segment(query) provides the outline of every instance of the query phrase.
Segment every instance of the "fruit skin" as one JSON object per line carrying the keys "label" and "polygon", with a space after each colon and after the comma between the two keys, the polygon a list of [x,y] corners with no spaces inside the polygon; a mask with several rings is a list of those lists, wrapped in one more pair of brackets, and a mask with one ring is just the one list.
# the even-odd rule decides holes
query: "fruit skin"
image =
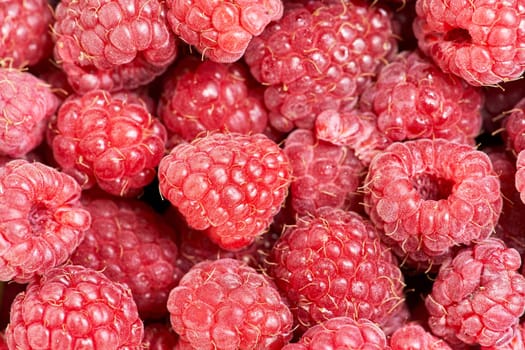
{"label": "fruit skin", "polygon": [[6,330],[6,338],[9,349],[21,350],[44,349],[55,350],[89,348],[113,350],[139,350],[143,336],[143,324],[139,317],[130,290],[126,287],[110,280],[101,272],[75,265],[68,265],[50,270],[46,275],[31,282],[25,291],[16,296],[11,307],[10,322]]}
{"label": "fruit skin", "polygon": [[517,271],[521,265],[521,259],[519,254],[516,250],[506,247],[503,242],[493,237],[462,250],[453,258],[448,260],[443,263],[434,282],[431,294],[426,297],[425,304],[429,314],[428,322],[431,330],[434,334],[443,338],[452,345],[464,343],[472,345],[491,346],[501,346],[511,341],[520,317],[525,310],[525,277]]}
{"label": "fruit skin", "polygon": [[67,74],[70,85],[76,92],[81,94],[97,89],[112,91],[131,89],[147,84],[163,72],[175,60],[177,53],[176,40],[166,21],[164,3],[157,0],[128,0],[124,1],[110,0],[97,1],[94,6],[90,0],[64,0],[59,2],[55,10],[55,22],[53,27],[54,41],[54,58]]}
{"label": "fruit skin", "polygon": [[144,187],[156,178],[156,168],[164,154],[167,132],[161,122],[148,111],[146,103],[136,93],[130,92],[112,93],[102,90],[95,90],[82,95],[72,95],[66,99],[50,122],[47,139],[52,148],[55,159],[63,171],[73,176],[81,185],[83,189],[88,189],[96,185],[108,193],[118,196],[138,196]]}
{"label": "fruit skin", "polygon": [[205,350],[218,349],[279,349],[291,339],[293,318],[290,311],[271,281],[265,276],[238,260],[224,258],[213,261],[204,261],[192,267],[170,294],[167,304],[173,329],[178,333],[182,342],[189,343],[196,349]]}
{"label": "fruit skin", "polygon": [[521,0],[496,1],[474,0],[464,0],[452,2],[446,0],[417,0],[416,5],[417,18],[413,22],[414,31],[420,48],[435,61],[444,72],[449,72],[459,76],[473,86],[488,85],[494,85],[501,82],[518,79],[525,70],[525,56],[523,52],[525,45],[525,32],[522,27],[525,19],[525,1]]}
{"label": "fruit skin", "polygon": [[445,350],[452,350],[452,348],[443,340],[426,331],[421,325],[415,322],[410,322],[397,329],[390,337],[389,342],[391,350]]}
{"label": "fruit skin", "polygon": [[90,214],[82,206],[80,202],[81,189],[73,178],[41,163],[35,162],[31,163],[25,160],[13,160],[0,167],[0,281],[13,281],[21,283],[27,282],[35,277],[46,273],[55,266],[65,263],[84,237],[85,231],[90,227],[91,219]]}
{"label": "fruit skin", "polygon": [[177,145],[160,162],[158,172],[160,193],[176,207],[191,228],[205,231],[212,241],[227,250],[238,250],[251,244],[255,238],[265,232],[286,198],[291,180],[291,168],[286,156],[276,143],[262,134],[244,135],[236,133],[212,133],[189,142]]}

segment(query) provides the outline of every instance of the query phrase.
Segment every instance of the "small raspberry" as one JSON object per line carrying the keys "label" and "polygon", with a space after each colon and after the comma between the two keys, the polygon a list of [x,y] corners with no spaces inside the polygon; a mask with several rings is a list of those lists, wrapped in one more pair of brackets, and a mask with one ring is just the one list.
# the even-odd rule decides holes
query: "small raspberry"
{"label": "small raspberry", "polygon": [[181,280],[179,286],[175,287],[170,294],[167,304],[173,329],[179,334],[181,340],[190,344],[195,348],[205,350],[218,349],[280,349],[291,338],[292,328],[292,315],[271,281],[254,269],[235,259],[221,259],[213,261],[205,261],[194,266]]}
{"label": "small raspberry", "polygon": [[144,335],[143,344],[141,350],[174,350],[178,349],[177,344],[177,337],[170,326],[166,324],[162,323],[152,323],[144,326]]}
{"label": "small raspberry", "polygon": [[167,138],[166,130],[159,120],[151,115],[144,101],[134,93],[110,93],[99,89],[82,95],[72,95],[61,105],[56,116],[50,122],[48,141],[52,147],[55,160],[63,170],[77,179],[84,189],[90,188],[96,184],[105,191],[114,195],[131,196],[139,194],[144,186],[153,181],[156,175],[155,169],[163,155]]}
{"label": "small raspberry", "polygon": [[30,283],[25,292],[20,293],[15,299],[11,308],[11,318],[6,330],[6,338],[9,349],[21,350],[46,349],[52,350],[75,349],[101,349],[138,350],[142,341],[143,327],[130,291],[124,286],[110,280],[100,272],[76,265],[71,265],[50,270],[44,277]]}
{"label": "small raspberry", "polygon": [[63,0],[58,3],[55,12],[56,21],[53,28],[55,38],[54,55],[56,60],[67,74],[69,82],[78,93],[85,93],[91,90],[100,89],[112,91],[135,88],[148,83],[166,70],[176,57],[176,41],[168,26],[165,16],[164,3],[158,0],[130,0],[125,2],[114,0],[102,0],[94,2],[87,0]]}
{"label": "small raspberry", "polygon": [[195,140],[188,144],[180,144],[174,147],[170,153],[161,160],[158,171],[160,192],[166,198],[178,209],[190,227],[199,230],[205,230],[209,237],[223,249],[236,250],[247,246],[266,230],[284,202],[291,179],[291,170],[286,156],[277,144],[262,134],[244,135],[236,133],[214,133]]}
{"label": "small raspberry", "polygon": [[452,73],[461,77],[473,85],[492,85],[502,82],[519,78],[525,70],[525,32],[522,27],[525,20],[525,0],[496,1],[476,0],[461,0],[452,2],[448,0],[417,0],[416,5],[417,17],[414,22],[414,32],[418,40],[419,48],[433,58],[442,71]]}
{"label": "small raspberry", "polygon": [[82,208],[80,201],[81,189],[73,178],[41,163],[36,162],[30,163],[24,160],[12,160],[0,168],[0,280],[5,281],[14,280],[21,283],[27,282],[37,275],[43,274],[55,266],[65,263],[84,237],[85,231],[90,227],[91,221],[90,214]]}
{"label": "small raspberry", "polygon": [[404,325],[396,330],[390,337],[390,344],[391,350],[453,350],[444,340],[440,339],[429,333],[419,324],[411,322]]}

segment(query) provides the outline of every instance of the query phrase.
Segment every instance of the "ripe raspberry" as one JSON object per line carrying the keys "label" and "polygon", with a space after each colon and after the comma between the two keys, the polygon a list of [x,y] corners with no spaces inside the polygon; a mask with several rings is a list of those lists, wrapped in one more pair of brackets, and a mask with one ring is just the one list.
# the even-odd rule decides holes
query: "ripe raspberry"
{"label": "ripe raspberry", "polygon": [[416,323],[411,322],[404,325],[393,333],[390,338],[390,344],[391,350],[453,350],[445,341],[434,336],[426,331],[423,327]]}
{"label": "ripe raspberry", "polygon": [[158,114],[168,131],[180,135],[185,141],[190,141],[204,132],[217,130],[244,133],[262,133],[267,127],[267,112],[265,108],[261,89],[257,89],[248,72],[241,63],[222,64],[207,60],[202,61],[192,56],[189,56],[177,64],[175,70],[166,78],[158,109]]}
{"label": "ripe raspberry", "polygon": [[2,334],[0,334],[0,350],[9,350],[7,346],[6,339],[5,341],[5,336],[2,332]]}
{"label": "ripe raspberry", "polygon": [[167,18],[173,30],[183,41],[195,47],[204,56],[216,62],[227,63],[239,60],[243,55],[249,43],[254,36],[260,35],[268,24],[281,18],[283,13],[283,5],[281,0],[258,1],[254,0],[232,0],[216,2],[198,1],[191,0],[186,2],[173,0],[166,1],[167,9]]}
{"label": "ripe raspberry", "polygon": [[254,77],[260,82],[268,86],[265,91],[265,103],[270,111],[269,118],[271,125],[279,131],[288,132],[297,127],[311,129],[318,114],[326,109],[349,110],[356,104],[358,96],[366,83],[372,79],[381,63],[390,58],[396,50],[396,46],[388,12],[380,7],[354,1],[335,1],[324,1],[286,2],[283,19],[270,25],[261,35],[252,39],[244,57]]}
{"label": "ripe raspberry", "polygon": [[144,186],[150,183],[156,176],[155,168],[164,154],[164,149],[167,138],[166,130],[159,120],[151,115],[142,99],[134,93],[110,93],[99,89],[82,95],[72,95],[61,105],[56,116],[50,122],[48,140],[52,148],[55,159],[65,172],[75,177],[85,190],[96,184],[105,191],[114,195],[131,196],[139,194]]}
{"label": "ripe raspberry", "polygon": [[195,348],[204,350],[213,349],[280,349],[291,338],[292,328],[292,315],[271,281],[261,274],[257,273],[254,269],[235,259],[221,259],[214,261],[205,261],[194,266],[181,280],[179,286],[175,287],[170,294],[167,304],[173,329],[179,334],[181,340],[190,344]]}
{"label": "ripe raspberry", "polygon": [[515,249],[507,248],[501,240],[490,238],[470,247],[462,249],[455,257],[444,262],[440,269],[432,288],[431,294],[426,298],[425,303],[430,316],[428,321],[431,329],[434,334],[443,338],[453,345],[461,342],[472,345],[477,344],[484,346],[500,346],[509,342],[513,336],[514,329],[518,324],[519,318],[525,310],[525,277],[517,272],[522,262],[519,254]]}
{"label": "ripe raspberry", "polygon": [[144,335],[143,344],[141,350],[173,350],[177,349],[177,337],[170,326],[166,324],[162,323],[152,323],[144,327]]}
{"label": "ripe raspberry", "polygon": [[403,277],[395,258],[387,248],[382,245],[372,224],[354,212],[326,207],[318,210],[315,216],[305,216],[298,218],[296,225],[287,228],[273,247],[269,260],[268,272],[275,280],[278,287],[290,301],[292,311],[302,330],[333,317],[344,316],[358,318],[366,318],[383,326],[403,308]]}
{"label": "ripe raspberry", "polygon": [[486,238],[492,233],[500,215],[502,204],[499,180],[487,155],[469,146],[441,139],[419,139],[411,141],[393,143],[386,150],[375,157],[369,167],[369,171],[365,180],[365,209],[369,214],[372,221],[379,229],[383,240],[399,255],[415,263],[435,265],[451,254],[455,245],[466,244]]}
{"label": "ripe raspberry", "polygon": [[45,276],[29,284],[25,292],[18,294],[11,307],[11,318],[6,330],[6,340],[10,349],[24,350],[41,349],[57,350],[70,349],[130,349],[139,350],[143,335],[143,327],[130,291],[124,286],[110,280],[100,272],[76,265],[70,265],[50,270]]}
{"label": "ripe raspberry", "polygon": [[522,97],[506,115],[502,122],[502,126],[504,129],[504,134],[503,136],[508,149],[517,156],[521,151],[525,149],[525,97]]}
{"label": "ripe raspberry", "polygon": [[53,17],[51,9],[46,0],[26,0],[22,1],[14,0],[5,0],[0,2],[0,65],[16,68],[20,68],[30,65],[34,65],[51,54],[52,46],[52,41],[49,29],[53,21]]}
{"label": "ripe raspberry", "polygon": [[55,266],[65,263],[84,237],[84,232],[89,228],[91,221],[89,213],[81,207],[80,201],[81,189],[73,178],[41,163],[36,162],[30,163],[25,160],[12,160],[0,168],[0,281],[7,281],[14,280],[21,283],[27,282],[37,275],[43,274]]}
{"label": "ripe raspberry", "polygon": [[112,91],[135,88],[150,82],[170,65],[176,57],[176,41],[167,24],[163,2],[156,0],[131,0],[124,2],[116,0],[102,0],[94,2],[87,0],[62,0],[57,6],[55,12],[56,21],[53,28],[55,38],[54,55],[56,60],[67,74],[69,82],[78,93],[85,93],[92,90],[101,89]]}
{"label": "ripe raspberry", "polygon": [[367,86],[360,99],[360,106],[365,110],[372,111],[376,116],[377,128],[392,141],[400,141],[409,139],[430,138],[441,138],[462,143],[475,145],[474,139],[481,131],[482,119],[480,111],[482,106],[482,94],[480,89],[468,85],[464,81],[449,74],[443,73],[432,61],[421,55],[419,51],[408,52],[404,51],[396,56],[393,60],[382,68],[377,76],[377,80]]}
{"label": "ripe raspberry", "polygon": [[499,84],[495,87],[483,87],[484,99],[483,113],[484,121],[483,129],[487,132],[492,133],[496,133],[500,131],[502,120],[512,109],[524,97],[523,92],[525,88],[525,79],[521,79]]}
{"label": "ripe raspberry", "polygon": [[520,198],[522,203],[525,203],[525,150],[523,150],[519,152],[516,163],[515,184],[517,190],[520,194]]}
{"label": "ripe raspberry", "polygon": [[521,0],[492,1],[478,0],[460,0],[452,3],[448,0],[417,0],[416,5],[417,17],[414,22],[414,32],[418,40],[419,47],[427,54],[433,58],[436,63],[444,72],[456,74],[472,85],[492,85],[502,82],[519,78],[525,70],[525,32],[522,27],[525,19],[525,1]]}
{"label": "ripe raspberry", "polygon": [[298,343],[285,345],[281,350],[307,350],[330,349],[341,349],[364,350],[368,349],[381,350],[390,350],[384,332],[374,323],[366,319],[355,320],[349,317],[334,317],[310,328],[303,334]]}
{"label": "ripe raspberry", "polygon": [[236,250],[247,246],[266,230],[284,202],[291,179],[291,170],[286,156],[277,144],[262,134],[244,135],[236,133],[214,133],[195,140],[188,144],[180,144],[173,148],[171,152],[161,160],[158,171],[160,192],[166,198],[179,210],[190,227],[199,230],[205,230],[209,237],[223,249]]}
{"label": "ripe raspberry", "polygon": [[119,282],[127,285],[131,290],[139,312],[142,318],[157,318],[167,314],[166,303],[170,290],[177,285],[182,273],[175,265],[177,257],[177,246],[173,240],[175,233],[152,208],[140,201],[104,198],[96,198],[84,200],[84,205],[91,215],[92,219],[92,226],[86,233],[84,239],[70,259],[73,263],[101,271],[113,281]]}
{"label": "ripe raspberry", "polygon": [[59,102],[47,84],[32,74],[13,69],[0,68],[0,155],[7,156],[14,158],[22,157],[40,144],[44,138],[48,120],[55,111]]}
{"label": "ripe raspberry", "polygon": [[525,350],[525,344],[524,340],[525,338],[525,330],[523,322],[522,324],[518,325],[514,331],[514,335],[509,343],[499,346],[481,347],[480,350]]}

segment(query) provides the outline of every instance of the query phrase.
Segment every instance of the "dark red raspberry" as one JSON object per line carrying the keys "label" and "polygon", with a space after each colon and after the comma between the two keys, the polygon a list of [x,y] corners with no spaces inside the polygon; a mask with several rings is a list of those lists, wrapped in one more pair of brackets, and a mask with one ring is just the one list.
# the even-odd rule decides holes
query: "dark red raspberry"
{"label": "dark red raspberry", "polygon": [[260,82],[267,86],[265,93],[265,102],[270,112],[269,116],[271,125],[279,131],[287,132],[296,127],[311,129],[318,114],[327,109],[343,110],[352,108],[357,103],[357,98],[365,84],[371,80],[380,65],[396,51],[396,45],[388,12],[380,7],[356,1],[324,1],[286,2],[283,18],[277,22],[270,24],[260,36],[253,38],[244,57],[254,77]]}
{"label": "dark red raspberry", "polygon": [[0,155],[7,156],[14,158],[22,157],[35,148],[43,141],[48,121],[58,106],[59,101],[45,82],[31,74],[14,69],[0,68]]}
{"label": "dark red raspberry", "polygon": [[55,350],[88,348],[93,349],[140,349],[143,335],[143,327],[130,291],[124,286],[110,280],[101,272],[74,265],[51,269],[45,276],[29,284],[25,292],[20,293],[15,299],[11,308],[11,318],[6,330],[6,340],[10,349],[24,350],[43,349]]}
{"label": "dark red raspberry", "polygon": [[2,332],[0,335],[0,350],[9,350],[5,339],[5,336]]}
{"label": "dark red raspberry", "polygon": [[271,281],[240,261],[233,259],[221,259],[213,261],[205,261],[194,266],[181,280],[179,286],[175,287],[170,294],[167,304],[173,329],[179,334],[181,340],[190,344],[197,349],[280,349],[291,337],[293,320],[290,311]]}
{"label": "dark red raspberry", "polygon": [[316,215],[304,216],[297,219],[296,225],[287,228],[273,247],[267,268],[279,288],[290,301],[292,311],[302,330],[333,317],[344,316],[359,318],[366,318],[380,325],[386,324],[397,312],[401,312],[404,299],[403,290],[404,286],[403,277],[395,257],[381,242],[372,224],[357,213],[326,207],[318,210]]}
{"label": "dark red raspberry", "polygon": [[78,93],[85,93],[90,90],[103,89],[112,91],[135,88],[150,82],[170,65],[176,57],[176,41],[168,26],[165,16],[164,3],[158,0],[130,0],[126,1],[110,0],[102,0],[94,2],[87,0],[63,0],[58,3],[55,12],[56,21],[53,28],[55,38],[54,55],[56,60],[67,74],[69,82]]}
{"label": "dark red raspberry", "polygon": [[410,322],[404,325],[396,330],[390,337],[390,344],[391,350],[452,350],[452,348],[443,340],[426,331],[420,324]]}
{"label": "dark red raspberry", "polygon": [[252,243],[256,237],[264,233],[284,202],[291,179],[291,169],[286,156],[276,143],[262,134],[244,135],[236,133],[211,133],[190,143],[180,144],[173,148],[170,154],[161,159],[158,172],[161,194],[175,206],[183,216],[190,227],[199,230],[205,230],[211,239],[224,249],[235,250],[245,247]]}
{"label": "dark red raspberry", "polygon": [[516,163],[515,184],[517,190],[520,194],[520,198],[523,204],[524,202],[525,204],[525,150],[523,150],[519,152]]}
{"label": "dark red raspberry", "polygon": [[169,325],[162,323],[154,323],[144,326],[144,335],[143,344],[141,348],[143,350],[174,350],[178,349],[177,344],[177,336]]}
{"label": "dark red raspberry", "polygon": [[525,97],[522,97],[505,115],[505,117],[502,122],[502,126],[504,129],[504,137],[508,150],[515,154],[517,156],[521,151],[525,149]]}
{"label": "dark red raspberry", "polygon": [[525,79],[520,79],[499,84],[493,87],[484,87],[483,90],[484,96],[483,117],[484,121],[483,128],[486,132],[493,133],[497,133],[501,131],[502,120],[508,115],[520,100],[524,98],[523,92],[525,88]]}
{"label": "dark red raspberry", "polygon": [[418,40],[419,47],[435,61],[444,72],[450,72],[459,76],[472,85],[492,85],[502,82],[519,78],[525,70],[525,32],[522,27],[525,19],[525,1],[521,0],[496,1],[476,0],[460,0],[452,3],[448,0],[417,0],[416,5],[417,17],[414,22],[414,32]]}
{"label": "dark red raspberry", "polygon": [[261,133],[267,128],[267,113],[263,100],[262,90],[257,88],[242,63],[221,64],[208,60],[203,61],[193,56],[189,56],[177,64],[175,70],[168,75],[163,86],[163,90],[158,109],[158,114],[169,131],[178,135],[189,142],[204,132],[217,130],[244,133]]}
{"label": "dark red raspberry", "polygon": [[84,233],[90,226],[91,221],[89,212],[82,208],[80,201],[81,189],[73,178],[41,163],[36,162],[30,163],[25,160],[13,160],[0,167],[0,280],[5,281],[14,280],[18,282],[26,282],[58,265],[65,263],[84,237]]}
{"label": "dark red raspberry", "polygon": [[455,246],[485,239],[492,233],[500,215],[502,204],[499,179],[488,156],[470,146],[441,139],[419,139],[411,141],[393,143],[386,150],[375,157],[369,167],[369,171],[365,180],[365,208],[374,224],[379,228],[383,240],[393,249],[395,253],[411,262],[435,265],[451,254]]}
{"label": "dark red raspberry", "polygon": [[258,1],[254,0],[233,0],[214,2],[198,0],[191,0],[184,2],[173,0],[166,1],[167,9],[167,17],[173,31],[185,42],[196,47],[203,57],[207,57],[213,61],[225,63],[239,60],[243,55],[251,39],[260,34],[270,22],[280,19],[283,13],[283,4],[281,0]]}
{"label": "dark red raspberry", "polygon": [[123,196],[135,196],[156,177],[156,167],[164,154],[167,133],[160,121],[150,114],[144,101],[136,94],[131,92],[111,93],[101,90],[96,90],[82,95],[72,95],[61,105],[56,116],[50,122],[48,140],[53,150],[54,158],[63,170],[77,179],[84,189],[90,188],[96,184],[108,193]]}
{"label": "dark red raspberry", "polygon": [[453,259],[448,259],[441,267],[432,288],[432,292],[426,299],[425,303],[430,316],[428,321],[432,332],[446,340],[452,345],[464,343],[473,345],[478,344],[482,346],[500,346],[509,342],[512,338],[520,317],[525,310],[525,277],[517,271],[522,263],[519,253],[511,248],[507,248],[503,242],[497,239],[490,238],[470,247],[462,249]]}

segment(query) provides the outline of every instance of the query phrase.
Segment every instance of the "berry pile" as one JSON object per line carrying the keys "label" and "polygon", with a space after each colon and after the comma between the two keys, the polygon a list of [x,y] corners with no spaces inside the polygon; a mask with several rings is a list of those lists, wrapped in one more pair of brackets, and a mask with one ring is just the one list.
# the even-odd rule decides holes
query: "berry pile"
{"label": "berry pile", "polygon": [[525,79],[525,0],[0,0],[0,350],[319,350],[360,349],[411,350],[525,350]]}

